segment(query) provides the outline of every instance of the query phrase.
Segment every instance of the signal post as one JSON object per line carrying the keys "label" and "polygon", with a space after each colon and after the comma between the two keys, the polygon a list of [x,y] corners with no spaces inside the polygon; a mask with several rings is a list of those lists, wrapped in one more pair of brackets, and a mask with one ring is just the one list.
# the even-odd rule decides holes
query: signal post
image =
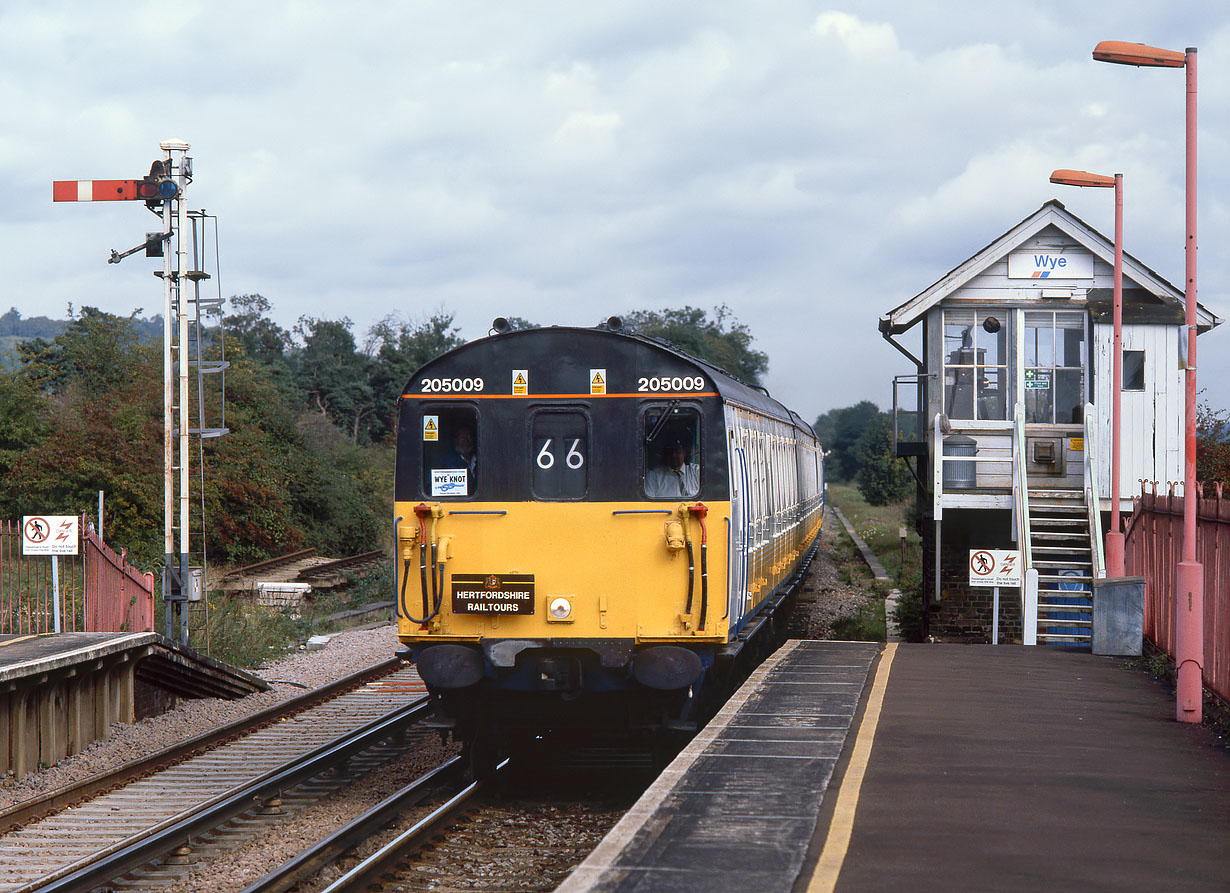
{"label": "signal post", "polygon": [[[144,248],[147,257],[163,257],[163,270],[155,273],[163,282],[163,338],[164,544],[163,596],[166,607],[166,637],[186,644],[189,636],[188,601],[202,598],[199,576],[189,567],[190,497],[190,426],[187,411],[189,400],[188,314],[183,304],[183,281],[192,269],[184,193],[192,178],[192,160],[187,154],[189,143],[173,139],[160,142],[161,157],[152,163],[148,176],[130,180],[82,180],[54,181],[53,201],[141,201],[162,220],[162,232],[147,233],[144,242],[124,252],[112,251],[108,263],[116,263]],[[174,534],[177,527],[179,534],[177,554]]]}

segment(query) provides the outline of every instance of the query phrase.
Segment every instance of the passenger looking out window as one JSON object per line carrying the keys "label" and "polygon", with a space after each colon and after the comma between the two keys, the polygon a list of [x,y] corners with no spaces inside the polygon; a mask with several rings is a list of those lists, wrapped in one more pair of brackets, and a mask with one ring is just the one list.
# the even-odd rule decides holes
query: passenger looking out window
{"label": "passenger looking out window", "polygon": [[452,442],[452,449],[446,454],[441,462],[441,467],[449,469],[467,469],[472,477],[476,470],[476,459],[474,430],[472,426],[463,424],[455,431]]}
{"label": "passenger looking out window", "polygon": [[474,495],[477,487],[477,415],[471,408],[451,408],[445,409],[429,409],[422,418],[423,436],[423,494],[429,498],[468,496]]}
{"label": "passenger looking out window", "polygon": [[695,410],[674,408],[649,412],[645,418],[645,493],[651,498],[693,498],[700,493],[699,438],[699,418]]}

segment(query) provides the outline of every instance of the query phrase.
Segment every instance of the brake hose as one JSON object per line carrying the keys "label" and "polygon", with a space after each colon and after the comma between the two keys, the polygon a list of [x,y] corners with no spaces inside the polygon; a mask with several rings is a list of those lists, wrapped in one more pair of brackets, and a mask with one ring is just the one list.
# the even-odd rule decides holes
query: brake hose
{"label": "brake hose", "polygon": [[708,509],[702,502],[690,507],[689,511],[696,515],[701,527],[701,604],[698,630],[704,630],[707,614],[707,530],[704,519]]}
{"label": "brake hose", "polygon": [[[416,513],[419,517],[420,535],[420,585],[422,596],[424,617],[420,619],[412,616],[407,608],[404,615],[413,623],[425,625],[437,615],[441,606],[441,600],[436,598],[433,605],[429,598],[426,558],[426,527],[423,514],[416,509]],[[409,576],[410,562],[406,561],[403,566],[401,599],[404,605],[405,590]],[[434,557],[435,543],[432,544],[434,564]],[[433,570],[433,584],[435,579],[435,574]]]}

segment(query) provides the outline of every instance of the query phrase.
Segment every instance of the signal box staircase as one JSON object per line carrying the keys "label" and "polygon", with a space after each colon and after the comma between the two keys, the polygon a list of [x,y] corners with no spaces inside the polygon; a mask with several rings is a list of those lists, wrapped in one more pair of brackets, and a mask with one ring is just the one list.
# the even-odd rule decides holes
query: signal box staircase
{"label": "signal box staircase", "polygon": [[1038,624],[1037,639],[1040,644],[1076,646],[1090,646],[1092,641],[1093,595],[1093,531],[1084,492],[1078,489],[1031,489],[1029,495],[1030,565],[1038,570]]}

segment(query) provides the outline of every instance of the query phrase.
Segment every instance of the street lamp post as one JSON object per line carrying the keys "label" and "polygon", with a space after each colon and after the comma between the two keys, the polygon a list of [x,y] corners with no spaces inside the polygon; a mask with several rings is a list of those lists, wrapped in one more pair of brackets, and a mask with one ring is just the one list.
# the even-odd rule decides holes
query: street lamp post
{"label": "street lamp post", "polygon": [[1178,672],[1176,699],[1176,717],[1179,721],[1197,723],[1202,720],[1203,612],[1203,569],[1196,557],[1196,383],[1197,300],[1196,231],[1196,111],[1197,83],[1196,48],[1188,48],[1183,53],[1134,43],[1103,41],[1093,50],[1093,58],[1098,61],[1147,67],[1186,68],[1185,238],[1185,325],[1187,337],[1187,357],[1185,383],[1184,527],[1182,560],[1178,564],[1175,579],[1175,599],[1176,661]]}
{"label": "street lamp post", "polygon": [[1067,169],[1057,169],[1050,175],[1050,183],[1087,187],[1113,188],[1115,204],[1113,306],[1112,400],[1111,411],[1111,478],[1110,482],[1111,524],[1105,538],[1107,577],[1116,578],[1124,577],[1124,536],[1121,529],[1120,507],[1121,427],[1120,403],[1122,387],[1122,268],[1123,246],[1123,175],[1116,173],[1114,177]]}

